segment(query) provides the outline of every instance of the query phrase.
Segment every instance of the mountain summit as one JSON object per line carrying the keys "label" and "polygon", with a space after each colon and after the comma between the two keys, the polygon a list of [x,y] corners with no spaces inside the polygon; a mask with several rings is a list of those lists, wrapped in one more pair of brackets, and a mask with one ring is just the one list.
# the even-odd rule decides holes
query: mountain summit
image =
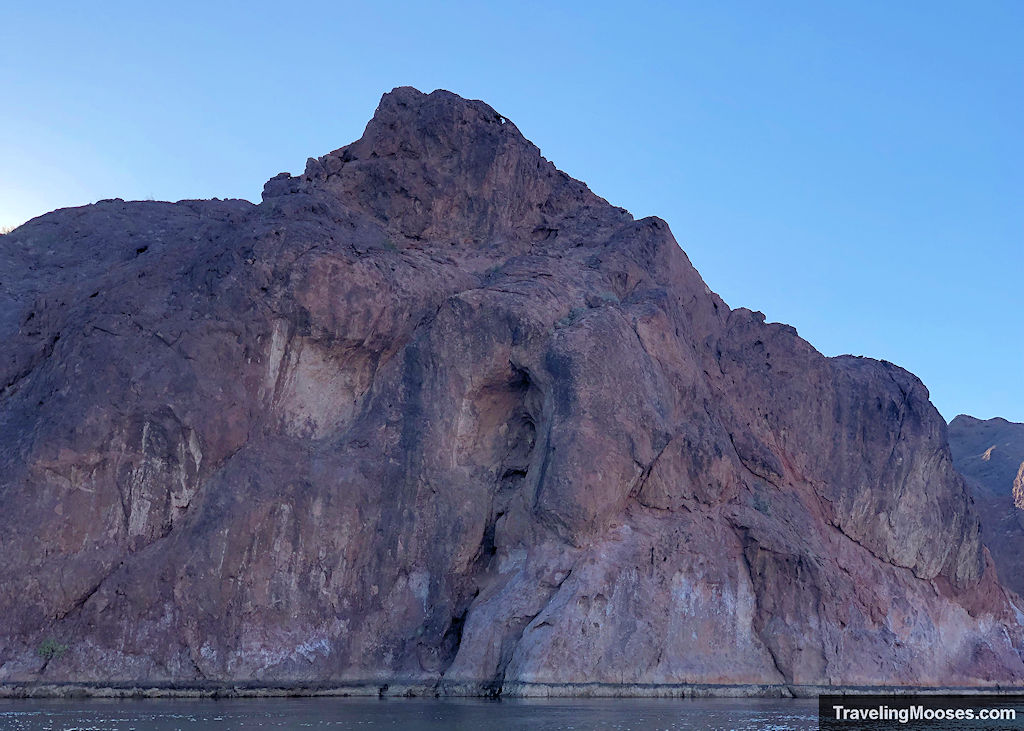
{"label": "mountain summit", "polygon": [[319,192],[383,223],[395,234],[413,240],[446,240],[453,242],[501,241],[508,243],[553,237],[560,232],[577,235],[582,224],[613,226],[632,219],[622,210],[613,208],[543,158],[538,148],[523,137],[514,125],[483,102],[465,100],[449,92],[437,91],[427,96],[405,86],[385,95],[361,140],[318,159],[310,159],[301,177],[279,176],[266,187],[265,200],[280,192]]}
{"label": "mountain summit", "polygon": [[1017,599],[996,581],[962,477],[953,468],[944,425],[918,378],[892,364],[861,358],[824,358],[790,328],[728,305],[706,287],[660,218],[633,219],[557,169],[506,119],[482,102],[402,87],[384,96],[362,139],[268,182],[259,206],[242,201],[104,202],[41,216],[0,239],[0,532],[5,560],[0,568],[0,680],[173,684],[260,683],[354,685],[393,692],[540,694],[581,692],[678,693],[693,684],[741,684],[772,693],[807,685],[1020,685],[1024,681]]}

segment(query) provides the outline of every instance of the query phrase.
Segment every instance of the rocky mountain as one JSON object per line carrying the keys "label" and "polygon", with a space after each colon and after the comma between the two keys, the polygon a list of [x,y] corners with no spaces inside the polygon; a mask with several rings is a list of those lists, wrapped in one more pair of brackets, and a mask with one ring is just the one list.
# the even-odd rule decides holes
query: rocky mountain
{"label": "rocky mountain", "polygon": [[821,355],[792,329],[746,309],[731,309],[705,285],[660,218],[635,220],[553,166],[507,119],[482,102],[401,87],[385,95],[361,139],[266,183],[262,201],[105,202],[49,213],[0,238],[0,585],[0,680],[112,683],[347,683],[441,693],[651,692],[670,684],[1022,685],[1024,677],[1016,598],[999,584],[963,479],[954,468],[943,422],[918,379],[892,363]]}
{"label": "rocky mountain", "polygon": [[1020,594],[1024,594],[1024,424],[1010,422],[1001,418],[982,420],[960,414],[949,425],[949,440],[955,467],[967,477],[983,528],[982,537],[995,562],[998,575],[1003,584]]}

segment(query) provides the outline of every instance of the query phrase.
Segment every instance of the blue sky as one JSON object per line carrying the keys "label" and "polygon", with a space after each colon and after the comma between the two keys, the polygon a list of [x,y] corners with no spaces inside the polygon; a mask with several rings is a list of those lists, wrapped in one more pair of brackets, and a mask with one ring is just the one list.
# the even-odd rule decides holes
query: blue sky
{"label": "blue sky", "polygon": [[0,13],[0,226],[13,225],[51,209],[110,197],[176,199],[218,196],[257,199],[265,179],[358,138],[381,93],[399,85],[445,89],[486,101],[509,118],[556,164],[635,216],[662,216],[705,279],[732,306],[747,306],[790,324],[825,354],[854,353],[892,360],[921,376],[947,419],[959,413],[1024,419],[1024,1],[781,2],[568,3],[6,3]]}

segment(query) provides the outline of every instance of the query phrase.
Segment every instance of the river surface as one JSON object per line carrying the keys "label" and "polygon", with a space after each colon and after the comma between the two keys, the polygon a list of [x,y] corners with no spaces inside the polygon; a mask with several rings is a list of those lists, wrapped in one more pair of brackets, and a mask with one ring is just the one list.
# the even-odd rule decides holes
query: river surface
{"label": "river surface", "polygon": [[656,729],[715,729],[743,731],[794,729],[817,729],[817,702],[813,699],[571,699],[544,700],[416,699],[270,698],[265,699],[41,700],[0,700],[0,729],[16,731],[187,731],[241,729],[360,729],[409,729],[413,731],[471,730],[498,731],[549,731],[597,729],[620,731],[652,731]]}

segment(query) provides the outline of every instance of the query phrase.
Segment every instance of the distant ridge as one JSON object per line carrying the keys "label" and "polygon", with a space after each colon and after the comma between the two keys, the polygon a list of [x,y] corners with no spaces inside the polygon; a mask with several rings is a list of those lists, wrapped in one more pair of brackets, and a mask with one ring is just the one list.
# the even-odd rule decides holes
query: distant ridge
{"label": "distant ridge", "polygon": [[984,421],[967,415],[959,415],[949,424],[949,439],[955,466],[968,478],[982,524],[982,539],[992,554],[1001,581],[1016,592],[1024,594],[1024,489],[1024,424],[1012,422],[998,417]]}

